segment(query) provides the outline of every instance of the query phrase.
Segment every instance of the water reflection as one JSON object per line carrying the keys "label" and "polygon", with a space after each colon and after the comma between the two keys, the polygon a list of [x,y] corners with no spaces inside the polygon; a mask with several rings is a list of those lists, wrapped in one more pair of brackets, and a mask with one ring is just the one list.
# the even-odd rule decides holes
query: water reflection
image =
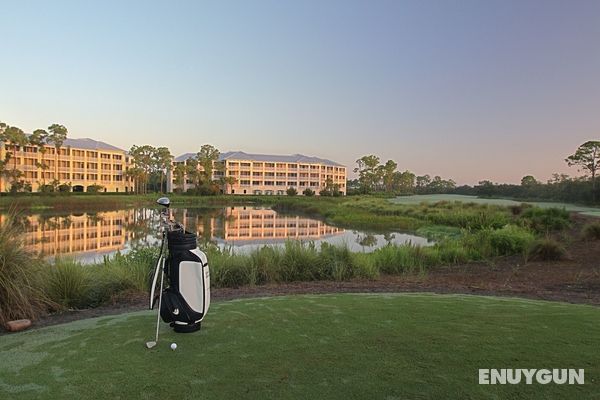
{"label": "water reflection", "polygon": [[[252,207],[226,207],[207,209],[192,208],[171,210],[174,218],[189,230],[197,233],[201,241],[213,243],[222,247],[229,246],[244,251],[266,244],[282,244],[288,239],[347,245],[352,251],[370,251],[390,243],[401,244],[409,242],[420,245],[431,244],[427,239],[409,234],[396,232],[379,234],[347,230],[328,225],[321,221],[300,216],[279,214],[271,209]],[[72,256],[83,261],[93,261],[117,251],[126,251],[139,246],[157,245],[158,241],[157,230],[158,219],[156,211],[151,209],[124,209],[115,211],[91,213],[67,214],[43,214],[21,215],[20,220],[25,230],[25,242],[28,249],[47,257],[66,255]],[[6,217],[0,214],[0,221]]]}

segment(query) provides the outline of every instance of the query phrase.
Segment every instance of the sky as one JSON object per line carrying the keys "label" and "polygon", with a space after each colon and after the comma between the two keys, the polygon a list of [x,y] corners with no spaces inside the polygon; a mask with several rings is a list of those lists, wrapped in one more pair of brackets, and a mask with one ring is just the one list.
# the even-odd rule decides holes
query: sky
{"label": "sky", "polygon": [[223,152],[232,150],[276,154],[303,154],[336,160],[353,169],[357,158],[371,153],[398,162],[398,169],[451,178],[460,184],[474,184],[481,180],[518,183],[524,174],[547,180],[555,171],[578,176],[576,168],[568,168],[564,159],[586,140],[600,140],[600,0],[550,0],[334,1],[267,1],[17,1],[0,0],[0,50],[0,120],[28,131],[58,123],[66,125],[72,138],[90,137],[127,149],[135,143],[169,147],[174,155],[198,151],[201,145],[209,142]]}

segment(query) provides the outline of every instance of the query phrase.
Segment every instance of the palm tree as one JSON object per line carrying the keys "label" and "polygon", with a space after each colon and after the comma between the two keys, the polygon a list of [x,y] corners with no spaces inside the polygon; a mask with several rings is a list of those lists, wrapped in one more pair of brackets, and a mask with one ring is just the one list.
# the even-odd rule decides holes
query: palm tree
{"label": "palm tree", "polygon": [[155,150],[156,155],[155,156],[156,166],[159,171],[161,175],[160,184],[160,192],[164,193],[166,191],[166,187],[163,192],[163,182],[168,170],[171,168],[171,164],[172,156],[169,149],[165,147],[160,147]]}
{"label": "palm tree", "polygon": [[228,186],[230,185],[234,185],[237,183],[237,179],[235,177],[231,176],[226,176],[228,177],[224,177],[220,178],[220,182],[223,187],[224,185],[224,194],[227,194],[228,192]]}
{"label": "palm tree", "polygon": [[14,159],[13,163],[13,167],[11,172],[8,176],[12,179],[12,183],[13,187],[17,182],[17,179],[22,175],[22,171],[17,171],[16,167],[17,165],[17,159],[16,154],[18,148],[25,145],[28,141],[27,136],[20,128],[11,126],[5,126],[3,134],[5,141],[9,143],[10,146],[12,146],[13,150],[9,157]]}
{"label": "palm tree", "polygon": [[37,129],[30,135],[29,140],[30,144],[37,147],[38,151],[41,155],[41,161],[36,161],[36,167],[42,170],[42,187],[46,187],[45,175],[45,171],[50,168],[44,161],[44,156],[46,152],[46,147],[48,135],[48,132],[42,129]]}
{"label": "palm tree", "polygon": [[52,124],[48,129],[47,142],[53,144],[55,148],[55,173],[54,180],[59,183],[58,168],[58,154],[67,137],[68,131],[66,127],[62,125],[58,124]]}

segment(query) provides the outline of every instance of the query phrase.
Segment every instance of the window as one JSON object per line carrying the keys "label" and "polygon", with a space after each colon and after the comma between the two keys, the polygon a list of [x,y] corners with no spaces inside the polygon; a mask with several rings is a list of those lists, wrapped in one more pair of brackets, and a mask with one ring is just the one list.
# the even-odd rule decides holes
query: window
{"label": "window", "polygon": [[275,167],[275,163],[265,163],[265,167],[268,168],[273,168]]}
{"label": "window", "polygon": [[255,185],[262,185],[262,181],[253,181],[252,184]]}
{"label": "window", "polygon": [[263,167],[263,163],[261,162],[254,162],[253,165],[254,168],[261,168]]}

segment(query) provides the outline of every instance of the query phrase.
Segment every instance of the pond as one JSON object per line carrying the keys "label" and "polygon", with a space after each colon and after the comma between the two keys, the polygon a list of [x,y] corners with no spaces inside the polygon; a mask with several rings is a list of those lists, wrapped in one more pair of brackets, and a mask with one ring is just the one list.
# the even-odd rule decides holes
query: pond
{"label": "pond", "polygon": [[[348,230],[329,225],[319,220],[296,215],[282,214],[268,208],[241,206],[217,208],[176,208],[171,210],[173,217],[185,226],[186,230],[197,233],[200,242],[211,242],[222,248],[228,247],[237,252],[246,252],[264,245],[282,246],[286,240],[297,240],[319,244],[325,242],[338,245],[346,245],[350,250],[358,252],[369,252],[388,244],[412,244],[424,246],[434,244],[426,238],[404,232],[367,232],[359,230]],[[69,256],[86,263],[98,261],[119,251],[124,253],[133,248],[159,244],[157,211],[153,209],[138,208],[101,212],[91,212],[64,214],[49,213],[27,214],[20,217],[25,227],[25,242],[29,249],[46,257]],[[0,214],[0,220],[5,217]]]}

